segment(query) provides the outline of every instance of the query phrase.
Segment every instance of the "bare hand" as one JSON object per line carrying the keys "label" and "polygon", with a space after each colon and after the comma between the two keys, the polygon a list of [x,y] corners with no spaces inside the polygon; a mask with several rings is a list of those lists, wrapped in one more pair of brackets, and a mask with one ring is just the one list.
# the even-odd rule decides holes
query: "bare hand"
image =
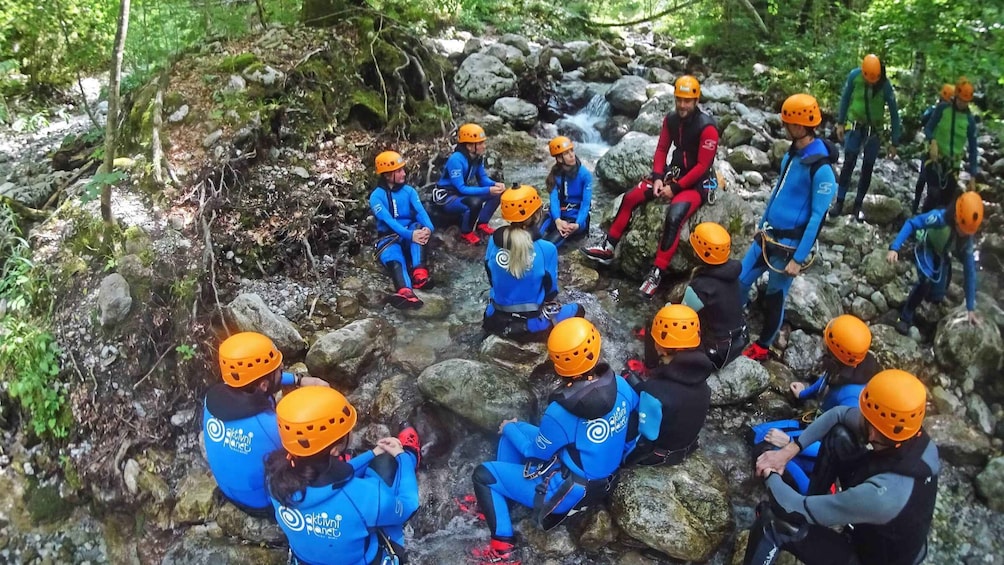
{"label": "bare hand", "polygon": [[506,424],[518,422],[518,418],[511,418],[513,419],[508,419],[501,421],[498,431],[501,435]]}
{"label": "bare hand", "polygon": [[579,224],[575,223],[570,223],[566,222],[567,233],[563,234],[566,238],[570,236],[579,230]]}
{"label": "bare hand", "polygon": [[662,179],[658,179],[653,182],[652,186],[653,188],[653,192],[656,197],[662,197],[662,191],[664,184]]}
{"label": "bare hand", "polygon": [[889,159],[895,159],[897,156],[897,147],[893,145],[890,145],[890,146],[887,153]]}
{"label": "bare hand", "polygon": [[555,225],[559,234],[563,237],[567,237],[568,227],[567,229],[568,224],[565,220],[559,218],[559,219],[555,220]]}
{"label": "bare hand", "polygon": [[789,386],[790,390],[795,398],[797,399],[801,393],[806,388],[806,384],[802,382],[794,382]]}
{"label": "bare hand", "polygon": [[377,446],[382,449],[387,453],[395,457],[403,452],[403,447],[399,439],[392,437],[386,437],[377,441]]}
{"label": "bare hand", "polygon": [[791,259],[785,267],[784,272],[788,275],[794,277],[799,275],[802,267],[799,263]]}
{"label": "bare hand", "polygon": [[412,240],[414,242],[424,246],[427,244],[431,236],[431,232],[428,228],[422,227],[424,228],[417,229],[413,231]]}
{"label": "bare hand", "polygon": [[326,387],[330,388],[330,384],[326,381],[320,378],[309,376],[301,377],[299,386],[317,386]]}
{"label": "bare hand", "polygon": [[837,138],[839,142],[843,142],[844,140],[845,131],[845,127],[842,125],[837,125],[835,130]]}
{"label": "bare hand", "polygon": [[791,440],[789,435],[779,429],[771,428],[765,436],[765,441],[773,446],[781,448],[787,445]]}
{"label": "bare hand", "polygon": [[976,326],[981,323],[981,319],[975,311],[967,311],[967,320],[971,325]]}
{"label": "bare hand", "polygon": [[782,475],[786,465],[798,452],[797,445],[793,442],[780,449],[765,452],[758,457],[756,463],[756,475],[765,479],[771,472],[777,472]]}
{"label": "bare hand", "polygon": [[893,250],[889,250],[887,254],[886,259],[890,264],[895,264],[898,260],[898,252]]}
{"label": "bare hand", "polygon": [[499,195],[506,190],[506,186],[501,183],[496,183],[489,189],[491,195]]}

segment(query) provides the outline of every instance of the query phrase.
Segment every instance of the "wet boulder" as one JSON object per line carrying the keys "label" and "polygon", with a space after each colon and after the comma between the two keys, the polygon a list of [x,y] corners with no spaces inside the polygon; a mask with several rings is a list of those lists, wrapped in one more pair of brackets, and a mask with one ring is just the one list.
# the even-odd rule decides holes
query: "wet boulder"
{"label": "wet boulder", "polygon": [[465,359],[448,359],[424,369],[418,378],[418,387],[425,398],[450,411],[463,417],[484,430],[493,433],[497,432],[499,423],[503,420],[515,417],[522,421],[528,420],[532,413],[533,398],[530,392],[528,377],[521,373],[515,374],[491,364]]}
{"label": "wet boulder", "polygon": [[647,93],[648,81],[641,77],[632,75],[628,75],[620,78],[613,84],[607,92],[606,97],[614,112],[622,114],[633,118],[637,116],[642,106],[648,99]]}
{"label": "wet boulder", "polygon": [[311,374],[324,379],[340,389],[352,389],[358,385],[360,376],[379,355],[385,355],[394,336],[395,330],[385,321],[374,317],[353,322],[337,330],[321,335],[311,347],[306,356],[305,362]]}
{"label": "wet boulder", "polygon": [[784,362],[798,375],[804,378],[810,377],[825,352],[825,346],[821,337],[817,335],[811,335],[799,329],[790,333],[788,343],[783,355]]}
{"label": "wet boulder", "polygon": [[525,55],[517,48],[503,43],[494,43],[482,52],[486,54],[497,58],[516,74],[523,73],[527,67]]}
{"label": "wet boulder", "polygon": [[583,76],[586,80],[602,82],[612,82],[620,78],[623,74],[618,66],[611,59],[603,59],[586,64]]}
{"label": "wet boulder", "polygon": [[1004,457],[998,457],[991,460],[983,471],[976,477],[975,482],[976,489],[980,496],[986,500],[987,506],[998,512],[1004,512]]}
{"label": "wet boulder", "polygon": [[860,273],[870,285],[877,287],[882,286],[892,281],[897,275],[896,265],[889,263],[886,259],[887,249],[879,247],[866,254],[861,263]]}
{"label": "wet boulder", "polygon": [[755,134],[755,130],[747,125],[737,121],[733,121],[727,125],[722,133],[721,140],[723,145],[730,148],[733,148],[749,144],[752,140]]}
{"label": "wet boulder", "polygon": [[944,415],[940,414],[927,416],[924,423],[924,427],[938,447],[940,458],[951,464],[961,466],[971,465],[980,466],[985,464],[993,449],[987,436],[969,426],[963,419],[953,415]]}
{"label": "wet boulder", "polygon": [[481,344],[481,355],[490,360],[519,374],[529,374],[540,364],[547,360],[546,344],[534,342],[523,344],[508,340],[495,335],[489,335]]}
{"label": "wet boulder", "polygon": [[369,413],[375,421],[390,424],[395,424],[407,420],[412,411],[422,402],[415,380],[412,376],[404,374],[395,374],[389,378],[383,379],[378,385]]}
{"label": "wet boulder", "polygon": [[901,335],[891,326],[884,324],[876,324],[871,326],[873,338],[871,348],[881,367],[886,368],[897,368],[919,376],[927,374],[926,363],[923,352],[918,344],[910,337]]}
{"label": "wet boulder", "polygon": [[596,167],[596,177],[610,191],[617,193],[624,192],[637,184],[641,179],[649,177],[651,173],[652,160],[658,141],[657,137],[635,132],[630,132],[598,160]]}
{"label": "wet boulder", "polygon": [[738,171],[754,171],[765,172],[772,169],[767,153],[750,145],[744,145],[733,148],[729,153],[727,159],[730,164]]}
{"label": "wet boulder", "polygon": [[161,562],[162,565],[184,565],[194,563],[253,563],[263,565],[282,565],[288,562],[288,550],[284,548],[272,548],[234,543],[230,540],[201,535],[196,530],[191,530],[168,548]]}
{"label": "wet boulder", "polygon": [[514,92],[516,85],[516,75],[501,60],[494,56],[480,53],[476,53],[463,60],[454,78],[454,85],[459,96],[468,101],[485,106],[492,104],[497,99],[510,92]]}
{"label": "wet boulder", "polygon": [[203,468],[195,468],[179,483],[177,499],[172,512],[172,521],[177,524],[204,523],[209,519],[214,506],[215,491],[217,484],[210,471]]}
{"label": "wet boulder", "polygon": [[260,333],[269,337],[283,354],[288,357],[299,357],[306,349],[306,342],[297,329],[286,317],[271,310],[259,295],[252,293],[244,293],[237,296],[225,309],[225,315],[229,324],[237,330],[243,332],[248,331]]}
{"label": "wet boulder", "polygon": [[675,559],[702,562],[709,558],[732,528],[732,515],[726,480],[718,468],[701,454],[697,452],[676,467],[638,467],[623,471],[620,483],[612,496],[610,512],[624,534]]}
{"label": "wet boulder", "polygon": [[605,508],[601,508],[587,517],[582,530],[579,540],[579,545],[588,550],[595,551],[607,546],[616,540],[618,535],[618,530],[611,514]]}
{"label": "wet boulder", "polygon": [[711,391],[711,405],[718,406],[741,403],[757,396],[767,388],[771,377],[767,369],[759,363],[744,356],[740,356],[708,378],[707,383]]}
{"label": "wet boulder", "polygon": [[843,313],[840,297],[835,289],[824,281],[821,274],[811,272],[799,276],[794,279],[787,297],[785,319],[795,327],[816,332],[822,332],[828,322]]}
{"label": "wet boulder", "polygon": [[951,370],[953,377],[960,380],[969,377],[980,383],[999,379],[1004,347],[999,327],[995,324],[985,320],[981,324],[973,325],[968,322],[966,308],[960,307],[941,320],[937,328],[934,344],[936,358],[943,367]]}
{"label": "wet boulder", "polygon": [[495,101],[491,108],[491,112],[501,117],[515,128],[520,129],[528,130],[537,122],[538,116],[538,110],[536,106],[524,100],[514,97],[502,97]]}
{"label": "wet boulder", "polygon": [[867,194],[862,205],[862,211],[867,222],[880,226],[889,226],[898,231],[898,229],[907,216],[907,209],[901,198],[879,194]]}
{"label": "wet boulder", "polygon": [[630,130],[650,135],[657,136],[660,134],[663,123],[666,117],[669,113],[674,111],[675,105],[675,99],[671,93],[656,95],[644,102],[640,108],[634,121],[631,126]]}

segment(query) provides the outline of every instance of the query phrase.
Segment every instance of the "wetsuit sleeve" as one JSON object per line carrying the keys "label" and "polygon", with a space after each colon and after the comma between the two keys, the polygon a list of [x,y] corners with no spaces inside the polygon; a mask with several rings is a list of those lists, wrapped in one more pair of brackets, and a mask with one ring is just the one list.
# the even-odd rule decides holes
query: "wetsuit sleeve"
{"label": "wetsuit sleeve", "polygon": [[[446,177],[451,187],[462,194],[480,196],[486,195],[490,192],[487,187],[467,185],[462,160],[466,158],[461,153],[454,153],[447,161],[445,167]],[[478,173],[479,174],[483,173],[483,166]]]}
{"label": "wetsuit sleeve", "polygon": [[561,217],[561,205],[559,191],[557,187],[557,182],[550,190],[549,209],[551,220],[555,221]]}
{"label": "wetsuit sleeve", "polygon": [[668,122],[668,116],[664,118],[658,141],[653,163],[652,174],[652,179],[662,179],[665,175],[666,160],[672,143]]}
{"label": "wetsuit sleeve", "polygon": [[392,485],[388,485],[380,477],[370,476],[360,480],[365,480],[377,491],[373,501],[375,513],[371,516],[374,522],[370,523],[368,518],[367,525],[373,527],[397,525],[404,524],[419,507],[418,485],[415,470],[415,462],[414,455],[406,452],[397,456],[397,472]]}
{"label": "wetsuit sleeve", "polygon": [[931,216],[938,214],[942,210],[933,210],[928,212],[915,216],[906,221],[902,227],[893,243],[890,245],[889,249],[898,252],[904,243],[918,230],[928,227],[940,227],[943,223],[930,220]]}
{"label": "wetsuit sleeve", "polygon": [[975,307],[976,289],[977,284],[976,277],[975,253],[974,248],[973,237],[966,237],[961,247],[964,274],[965,296],[967,311],[974,311]]}
{"label": "wetsuit sleeve", "polygon": [[372,461],[375,455],[372,450],[368,450],[361,454],[353,456],[348,462],[353,469],[355,475],[361,477],[366,469]]}
{"label": "wetsuit sleeve", "polygon": [[715,125],[709,124],[702,130],[700,138],[697,156],[697,163],[682,177],[677,181],[683,189],[693,189],[698,188],[698,184],[701,183],[711,167],[715,157],[719,140],[719,135]]}
{"label": "wetsuit sleeve", "polygon": [[894,146],[899,146],[902,132],[902,127],[895,95],[894,90],[890,82],[886,80],[884,86],[884,95],[886,103],[889,108],[891,120],[891,141]]}
{"label": "wetsuit sleeve", "polygon": [[944,110],[948,107],[948,103],[938,103],[935,107],[927,123],[924,128],[925,140],[930,142],[934,137],[934,132],[935,128],[941,120]]}
{"label": "wetsuit sleeve", "polygon": [[855,76],[854,69],[849,73],[845,83],[844,88],[842,93],[838,111],[837,124],[843,126],[846,122],[850,103],[853,92],[853,80]]}
{"label": "wetsuit sleeve", "polygon": [[387,199],[387,191],[382,189],[377,189],[371,194],[370,201],[370,206],[373,213],[377,220],[384,223],[403,239],[410,241],[413,233],[408,227],[402,224],[391,214],[390,205]]}
{"label": "wetsuit sleeve", "polygon": [[887,524],[902,512],[909,500],[913,489],[914,479],[902,475],[887,473],[874,476],[861,484],[834,494],[807,496],[802,495],[785,483],[777,473],[772,473],[767,480],[767,486],[777,503],[788,512],[801,515],[810,523],[828,527],[845,524]]}
{"label": "wetsuit sleeve", "polygon": [[419,197],[417,190],[411,186],[406,187],[410,190],[409,197],[411,206],[415,212],[415,217],[422,226],[431,230],[435,229],[433,224],[431,218],[424,207]]}
{"label": "wetsuit sleeve", "polygon": [[810,424],[795,441],[800,449],[822,439],[835,425],[842,424],[852,430],[861,429],[862,417],[860,411],[855,407],[839,406],[826,411]]}
{"label": "wetsuit sleeve", "polygon": [[579,166],[579,178],[582,184],[582,197],[575,223],[580,226],[584,226],[586,221],[589,216],[591,204],[593,179],[592,174],[583,166]]}
{"label": "wetsuit sleeve", "polygon": [[549,244],[540,246],[545,249],[545,275],[543,283],[544,285],[545,301],[550,301],[555,299],[559,291],[558,284],[558,256],[556,248],[548,242],[543,242]]}
{"label": "wetsuit sleeve", "polygon": [[971,112],[968,116],[968,125],[967,132],[969,156],[969,170],[970,174],[975,176],[978,172],[979,168],[976,121]]}
{"label": "wetsuit sleeve", "polygon": [[551,458],[557,451],[572,442],[561,425],[557,411],[552,409],[553,403],[545,412],[539,427],[523,422],[508,424],[503,428],[503,435],[509,440],[524,457],[547,460]]}
{"label": "wetsuit sleeve", "polygon": [[683,298],[682,303],[697,312],[699,312],[703,309],[705,305],[693,287],[688,285]]}
{"label": "wetsuit sleeve", "polygon": [[810,179],[813,184],[811,198],[811,215],[798,245],[793,256],[793,260],[800,264],[804,263],[816,241],[824,217],[830,206],[835,192],[836,184],[832,167],[823,165],[819,167]]}
{"label": "wetsuit sleeve", "polygon": [[280,385],[285,387],[292,386],[296,385],[296,377],[292,373],[286,372],[281,372],[281,380]]}
{"label": "wetsuit sleeve", "polygon": [[813,397],[817,395],[822,387],[824,382],[826,381],[826,375],[824,374],[817,378],[815,382],[811,385],[803,390],[798,396],[799,399],[805,399]]}
{"label": "wetsuit sleeve", "polygon": [[476,175],[477,175],[480,187],[490,187],[494,185],[495,181],[489,177],[483,163],[483,159],[477,164]]}

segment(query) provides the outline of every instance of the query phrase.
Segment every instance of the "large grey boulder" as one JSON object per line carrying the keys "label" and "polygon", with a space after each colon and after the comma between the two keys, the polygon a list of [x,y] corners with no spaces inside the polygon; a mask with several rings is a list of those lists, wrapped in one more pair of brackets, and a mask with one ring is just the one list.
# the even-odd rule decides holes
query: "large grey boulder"
{"label": "large grey boulder", "polygon": [[930,415],[925,418],[924,427],[938,447],[940,458],[954,465],[964,466],[969,465],[983,466],[993,450],[988,437],[980,432],[968,426],[965,421],[955,415],[937,415]]}
{"label": "large grey boulder", "polygon": [[512,33],[506,33],[500,37],[498,41],[500,43],[512,46],[516,48],[525,56],[531,55],[531,48],[528,40],[526,37]]}
{"label": "large grey boulder", "polygon": [[629,75],[618,79],[607,92],[606,97],[612,108],[616,112],[633,118],[637,116],[642,106],[648,99],[647,93],[648,81],[639,76]]}
{"label": "large grey boulder", "polygon": [[519,74],[524,72],[527,67],[526,57],[519,49],[513,46],[501,43],[494,43],[482,52],[486,54],[497,58],[500,60],[515,73]]}
{"label": "large grey boulder", "polygon": [[337,330],[324,334],[310,347],[305,362],[311,374],[324,379],[341,389],[354,388],[358,385],[361,375],[378,356],[386,354],[394,337],[394,328],[384,320],[375,318],[368,318],[355,321]]}
{"label": "large grey boulder", "polygon": [[204,523],[209,520],[214,506],[216,482],[211,472],[204,468],[200,467],[190,471],[178,486],[177,500],[172,511],[172,521],[176,524],[185,524]]}
{"label": "large grey boulder", "polygon": [[935,337],[935,355],[940,364],[951,372],[953,377],[960,380],[967,377],[973,378],[977,383],[999,379],[1004,347],[999,327],[985,320],[981,324],[973,325],[968,322],[966,308],[960,307],[939,322]]}
{"label": "large grey boulder", "polygon": [[695,453],[676,467],[636,467],[623,472],[620,484],[612,495],[610,512],[617,524],[625,534],[675,559],[700,562],[706,561],[718,547],[732,527],[731,505],[727,496],[728,486],[720,470],[699,453]]}
{"label": "large grey boulder", "polygon": [[129,284],[120,273],[112,273],[104,278],[100,284],[98,296],[98,304],[100,315],[99,321],[102,326],[107,327],[113,326],[124,320],[130,311],[133,302],[131,297]]}
{"label": "large grey boulder", "polygon": [[718,406],[741,403],[757,396],[767,388],[771,377],[767,369],[759,363],[741,355],[730,363],[709,377],[707,383],[711,391],[711,405]]}
{"label": "large grey boulder", "polygon": [[418,377],[418,388],[426,398],[448,410],[463,417],[484,430],[492,433],[497,432],[499,423],[503,420],[515,417],[524,422],[531,417],[533,399],[529,389],[528,377],[523,373],[516,374],[493,365],[466,359],[449,359],[426,368]]}
{"label": "large grey boulder", "polygon": [[583,75],[586,80],[601,82],[612,82],[620,78],[623,74],[618,66],[611,59],[604,59],[588,63],[585,67]]}
{"label": "large grey boulder", "polygon": [[722,133],[721,141],[724,146],[731,148],[749,144],[752,140],[755,134],[755,130],[742,122],[734,121],[727,125]]}
{"label": "large grey boulder", "polygon": [[767,153],[750,145],[743,145],[734,148],[729,153],[727,159],[730,164],[738,171],[752,171],[765,172],[772,169],[769,157]]}
{"label": "large grey boulder", "polygon": [[833,287],[825,282],[820,274],[810,272],[795,278],[788,293],[785,318],[795,327],[821,333],[829,321],[843,313],[840,298],[836,291]]}
{"label": "large grey boulder", "polygon": [[545,344],[534,342],[522,344],[493,335],[489,335],[481,344],[481,355],[518,374],[530,374],[536,366],[547,360],[547,349]]}
{"label": "large grey boulder", "polygon": [[908,336],[901,335],[891,326],[884,324],[876,324],[871,326],[872,336],[871,350],[882,368],[897,368],[919,376],[928,374],[927,364],[923,352],[918,344]]}
{"label": "large grey boulder", "polygon": [[659,135],[664,121],[667,115],[671,112],[675,111],[675,100],[672,94],[660,94],[648,99],[641,107],[631,127],[630,130],[655,136]]}
{"label": "large grey boulder", "polygon": [[895,265],[889,263],[886,258],[888,250],[881,247],[877,247],[870,252],[862,259],[860,272],[868,283],[874,287],[880,287],[892,281],[897,275],[897,269]]}
{"label": "large grey boulder", "polygon": [[513,97],[502,97],[495,101],[491,108],[491,112],[501,117],[507,122],[517,129],[521,129],[528,130],[535,124],[538,118],[538,108],[532,104],[519,98]]}
{"label": "large grey boulder", "polygon": [[811,335],[798,328],[789,335],[788,343],[783,355],[784,362],[798,375],[804,378],[810,376],[824,354],[825,348],[822,337],[817,335]]}
{"label": "large grey boulder", "polygon": [[989,462],[984,470],[976,477],[975,482],[976,490],[986,501],[988,506],[992,509],[998,512],[1004,512],[1004,457],[996,457]]}
{"label": "large grey boulder", "polygon": [[701,93],[702,99],[708,102],[721,102],[728,103],[736,100],[736,94],[732,86],[726,83],[711,83],[706,81],[701,86]]}
{"label": "large grey boulder", "polygon": [[239,331],[243,332],[247,331],[260,333],[269,337],[286,357],[295,357],[301,355],[306,349],[306,342],[297,329],[285,316],[272,312],[259,295],[252,293],[244,293],[237,296],[226,308],[225,313],[228,323]]}
{"label": "large grey boulder", "polygon": [[459,96],[468,101],[487,107],[500,97],[507,93],[515,91],[516,83],[516,74],[498,58],[487,54],[476,53],[463,60],[454,78],[454,85]]}
{"label": "large grey boulder", "polygon": [[902,199],[890,196],[879,194],[867,194],[862,205],[862,211],[867,222],[880,226],[887,226],[897,229],[907,215],[907,209]]}
{"label": "large grey boulder", "polygon": [[596,176],[608,190],[617,193],[626,191],[651,174],[652,160],[658,141],[657,137],[631,131],[599,159],[596,166]]}

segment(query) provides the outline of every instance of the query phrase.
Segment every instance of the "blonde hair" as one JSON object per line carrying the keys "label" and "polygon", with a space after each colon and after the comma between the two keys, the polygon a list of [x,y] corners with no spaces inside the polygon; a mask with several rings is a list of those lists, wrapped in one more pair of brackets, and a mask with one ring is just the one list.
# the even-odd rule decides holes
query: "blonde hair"
{"label": "blonde hair", "polygon": [[508,251],[509,259],[505,268],[514,278],[521,279],[532,267],[534,256],[534,240],[532,231],[543,207],[541,207],[528,219],[522,222],[512,223],[503,231],[503,248]]}

